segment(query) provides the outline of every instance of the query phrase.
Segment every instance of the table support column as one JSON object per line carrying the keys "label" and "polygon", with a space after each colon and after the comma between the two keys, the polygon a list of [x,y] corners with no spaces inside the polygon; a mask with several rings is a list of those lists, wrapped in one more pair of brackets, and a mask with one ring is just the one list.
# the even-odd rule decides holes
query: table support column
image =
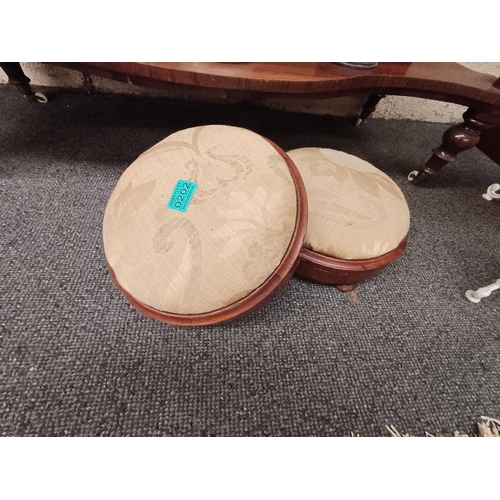
{"label": "table support column", "polygon": [[384,94],[370,94],[367,100],[363,105],[362,110],[359,116],[355,121],[354,124],[356,127],[360,126],[362,122],[368,118],[375,110],[377,106],[381,99],[385,98],[387,96]]}
{"label": "table support column", "polygon": [[428,161],[420,171],[415,170],[410,173],[408,178],[412,183],[417,184],[424,182],[438,173],[448,163],[456,161],[459,153],[471,149],[477,145],[480,139],[481,132],[489,128],[498,121],[498,116],[483,112],[469,108],[463,115],[463,122],[453,126],[446,130],[443,136],[442,142],[440,146],[433,149],[433,154]]}
{"label": "table support column", "polygon": [[38,92],[34,93],[30,85],[30,79],[25,74],[22,68],[18,62],[1,62],[0,66],[4,71],[8,77],[9,83],[15,85],[23,95],[31,100],[46,103],[47,99],[44,94]]}

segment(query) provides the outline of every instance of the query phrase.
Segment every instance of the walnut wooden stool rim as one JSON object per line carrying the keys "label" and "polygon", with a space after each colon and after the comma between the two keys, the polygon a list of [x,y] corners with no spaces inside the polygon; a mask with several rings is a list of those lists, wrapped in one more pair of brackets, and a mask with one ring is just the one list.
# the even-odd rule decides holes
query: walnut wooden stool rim
{"label": "walnut wooden stool rim", "polygon": [[350,260],[340,259],[324,255],[305,248],[300,251],[300,262],[295,273],[299,275],[312,280],[327,283],[334,285],[341,291],[345,292],[352,291],[357,284],[375,276],[400,256],[406,248],[409,236],[407,234],[397,247],[390,251],[382,255],[370,259],[360,260]]}
{"label": "walnut wooden stool rim", "polygon": [[295,189],[297,206],[295,224],[292,238],[280,263],[267,280],[245,297],[227,306],[209,312],[197,314],[179,314],[158,310],[140,301],[121,286],[112,267],[108,264],[108,269],[114,283],[130,304],[144,315],[156,320],[170,324],[184,326],[203,326],[223,323],[244,317],[269,302],[284,286],[294,273],[300,261],[300,254],[306,234],[308,218],[308,206],[306,190],[301,176],[296,166],[283,149],[267,138],[259,136],[268,142],[285,161],[290,173]]}

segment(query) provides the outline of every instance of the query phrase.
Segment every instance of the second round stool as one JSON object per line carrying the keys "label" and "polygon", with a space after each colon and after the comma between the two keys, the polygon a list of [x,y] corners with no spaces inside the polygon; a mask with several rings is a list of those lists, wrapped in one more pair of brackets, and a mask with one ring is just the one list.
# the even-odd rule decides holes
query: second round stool
{"label": "second round stool", "polygon": [[300,262],[296,272],[304,277],[333,284],[340,290],[345,292],[352,291],[357,284],[376,275],[402,254],[407,243],[410,220],[409,209],[403,194],[397,185],[391,178],[369,163],[355,156],[336,150],[320,148],[301,148],[287,152],[301,173],[306,189],[309,205],[308,226],[303,249],[300,254]]}

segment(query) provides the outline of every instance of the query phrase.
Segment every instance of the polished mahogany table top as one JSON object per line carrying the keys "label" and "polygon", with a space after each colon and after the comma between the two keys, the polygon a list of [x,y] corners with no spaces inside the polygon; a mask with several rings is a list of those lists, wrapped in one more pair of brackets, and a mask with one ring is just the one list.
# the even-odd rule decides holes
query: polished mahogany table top
{"label": "polished mahogany table top", "polygon": [[309,98],[327,98],[358,94],[387,94],[412,96],[451,102],[500,115],[500,78],[471,70],[457,63],[408,63],[379,63],[374,69],[360,69],[329,62],[306,62],[300,63],[280,62],[274,63],[250,62],[246,63],[168,62],[94,62],[90,63],[50,63],[134,84],[169,90],[177,90],[221,96],[231,95],[253,99],[286,98],[298,99]]}
{"label": "polished mahogany table top", "polygon": [[458,63],[448,62],[379,62],[377,66],[369,69],[351,67],[332,62],[258,62],[236,63],[212,62],[89,62],[64,63],[48,63],[136,85],[178,92],[191,96],[211,98],[254,100],[279,99],[320,99],[356,95],[369,95],[367,116],[370,112],[370,99],[374,98],[373,109],[382,95],[401,95],[450,102],[469,108],[467,121],[444,137],[444,143],[434,151],[437,155],[431,162],[428,172],[440,170],[442,162],[454,161],[458,152],[476,146],[500,165],[500,78],[472,70]]}

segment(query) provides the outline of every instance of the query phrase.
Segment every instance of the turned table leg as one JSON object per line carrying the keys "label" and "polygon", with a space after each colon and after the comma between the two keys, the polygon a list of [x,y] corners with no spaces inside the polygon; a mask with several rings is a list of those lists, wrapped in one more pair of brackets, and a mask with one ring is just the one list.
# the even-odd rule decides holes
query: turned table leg
{"label": "turned table leg", "polygon": [[457,156],[460,152],[468,150],[476,146],[480,139],[481,132],[489,128],[499,120],[497,116],[482,112],[469,108],[463,115],[463,122],[453,126],[445,131],[441,145],[433,150],[433,154],[421,171],[414,170],[409,174],[408,178],[412,183],[417,184],[425,181],[436,174],[447,164],[457,160]]}
{"label": "turned table leg", "polygon": [[31,100],[46,103],[47,99],[45,95],[41,93],[33,91],[30,85],[30,79],[25,74],[22,68],[18,62],[1,62],[0,66],[4,71],[9,79],[9,83],[15,85],[18,90]]}
{"label": "turned table leg", "polygon": [[365,120],[375,111],[376,107],[382,98],[387,96],[384,94],[370,94],[367,100],[364,104],[361,112],[359,116],[355,121],[354,124],[356,127],[360,126],[363,121]]}

